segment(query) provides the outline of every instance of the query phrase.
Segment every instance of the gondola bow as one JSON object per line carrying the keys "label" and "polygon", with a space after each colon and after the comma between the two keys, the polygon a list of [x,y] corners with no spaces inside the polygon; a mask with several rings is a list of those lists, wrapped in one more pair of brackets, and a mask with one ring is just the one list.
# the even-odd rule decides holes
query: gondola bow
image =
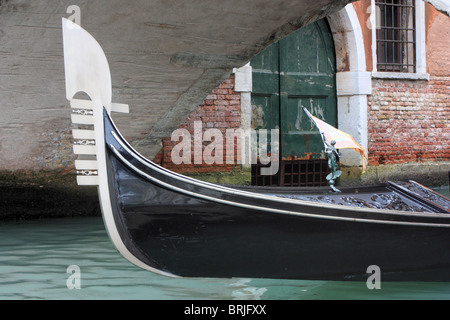
{"label": "gondola bow", "polygon": [[[450,281],[450,221],[448,199],[437,196],[440,201],[431,201],[425,195],[421,201],[410,194],[430,189],[420,186],[413,191],[407,184],[395,189],[398,184],[353,188],[338,194],[330,194],[327,189],[284,189],[229,187],[202,182],[170,171],[146,159],[133,149],[122,136],[111,118],[111,111],[128,112],[128,105],[111,103],[111,77],[107,60],[98,42],[81,27],[63,18],[64,49],[67,97],[74,112],[73,121],[92,128],[73,131],[75,140],[89,141],[73,149],[81,156],[75,164],[80,173],[79,184],[97,185],[105,225],[112,241],[122,255],[137,266],[159,274],[174,277],[234,277],[300,279],[367,280],[367,268],[372,265],[379,266],[384,280],[415,280]],[[90,100],[73,99],[78,92],[85,92]]]}

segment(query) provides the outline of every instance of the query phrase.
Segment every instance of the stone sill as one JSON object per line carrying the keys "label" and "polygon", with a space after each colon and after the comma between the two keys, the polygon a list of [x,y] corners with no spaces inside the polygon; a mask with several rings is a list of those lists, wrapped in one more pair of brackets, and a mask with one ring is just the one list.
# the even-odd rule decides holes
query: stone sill
{"label": "stone sill", "polygon": [[408,80],[425,80],[429,81],[431,76],[427,73],[404,73],[384,72],[372,72],[372,78],[381,79],[399,79]]}

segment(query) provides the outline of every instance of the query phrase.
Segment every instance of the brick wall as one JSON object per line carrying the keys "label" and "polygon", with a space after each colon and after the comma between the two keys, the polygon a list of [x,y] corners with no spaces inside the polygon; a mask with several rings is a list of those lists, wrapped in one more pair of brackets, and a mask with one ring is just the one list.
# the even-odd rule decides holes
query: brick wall
{"label": "brick wall", "polygon": [[[234,75],[232,75],[208,95],[201,105],[194,110],[179,128],[182,129],[187,129],[191,136],[191,164],[182,163],[177,165],[172,162],[172,148],[181,141],[172,141],[170,136],[163,140],[163,147],[153,161],[173,171],[183,173],[230,171],[238,167],[236,157],[239,156],[236,142],[234,153],[236,159],[227,159],[234,164],[227,164],[226,151],[226,130],[239,128],[241,124],[240,109],[241,111],[240,98],[240,94],[233,91],[234,85]],[[199,164],[194,164],[194,123],[200,121],[202,124],[203,132],[212,128],[218,129],[222,133],[224,138],[223,163],[210,165],[205,163]],[[202,151],[212,142],[204,141]]]}
{"label": "brick wall", "polygon": [[431,77],[430,81],[387,80],[373,79],[373,92],[369,98],[368,129],[368,140],[369,164],[373,166],[385,164],[395,164],[413,162],[436,161],[450,161],[450,77]]}

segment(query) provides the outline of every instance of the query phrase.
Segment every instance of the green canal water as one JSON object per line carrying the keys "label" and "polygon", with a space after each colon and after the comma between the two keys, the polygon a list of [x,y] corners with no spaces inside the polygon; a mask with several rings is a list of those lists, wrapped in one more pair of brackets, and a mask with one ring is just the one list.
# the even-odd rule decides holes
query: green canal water
{"label": "green canal water", "polygon": [[[343,299],[416,299],[445,300],[450,299],[450,283],[392,282],[381,282],[381,288],[369,290],[365,282],[304,281],[257,279],[212,279],[208,278],[192,279],[176,279],[160,276],[138,268],[126,261],[114,248],[108,237],[101,218],[67,218],[21,222],[8,222],[0,223],[0,300],[45,299],[69,299],[81,300],[104,299],[123,300],[134,299],[169,300],[314,300]],[[72,281],[72,273],[68,273],[68,267],[76,265],[79,269],[79,282]],[[69,289],[77,283],[79,288]]]}

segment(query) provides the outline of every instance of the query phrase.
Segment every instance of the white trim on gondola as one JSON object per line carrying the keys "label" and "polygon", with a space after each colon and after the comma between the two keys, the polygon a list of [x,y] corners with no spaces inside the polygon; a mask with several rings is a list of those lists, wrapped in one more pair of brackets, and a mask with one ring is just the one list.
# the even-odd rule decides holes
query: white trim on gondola
{"label": "white trim on gondola", "polygon": [[[135,172],[150,181],[175,192],[209,201],[215,202],[227,205],[249,209],[282,214],[294,215],[303,217],[355,222],[421,226],[432,227],[450,227],[450,225],[445,224],[417,222],[395,221],[371,219],[366,219],[325,215],[298,212],[252,205],[233,201],[225,200],[186,190],[169,184],[149,175],[136,167],[123,157],[120,153],[113,145],[108,146],[118,158],[127,166]],[[319,203],[295,199],[289,199],[268,195],[264,195],[220,186],[185,177],[171,172],[155,164],[144,161],[141,157],[135,154],[136,152],[130,147],[112,131],[111,134],[120,145],[135,159],[147,166],[152,164],[152,169],[164,175],[172,174],[172,176],[181,181],[217,191],[228,193],[232,195],[243,195],[254,199],[269,200],[280,203],[289,203],[327,209],[348,210],[349,206],[339,206],[323,203]],[[383,214],[396,215],[408,215],[418,217],[430,217],[430,214],[422,214],[418,213],[389,211],[385,210],[377,209],[351,207],[352,211],[367,212],[383,215]],[[448,218],[448,215],[435,213],[432,217],[444,217]]]}
{"label": "white trim on gondola", "polygon": [[76,140],[95,140],[95,131],[93,130],[89,130],[73,129],[72,132],[73,138]]}
{"label": "white trim on gondola", "polygon": [[[94,108],[91,100],[73,99],[70,102],[71,107],[74,109],[78,109],[93,110]],[[129,105],[127,104],[115,103],[111,103],[111,112],[122,113],[129,113]]]}
{"label": "white trim on gondola", "polygon": [[96,155],[97,153],[97,147],[94,145],[73,145],[73,150],[74,154],[79,155]]}
{"label": "white trim on gondola", "polygon": [[90,115],[83,115],[75,114],[71,114],[71,117],[72,123],[77,124],[90,125],[94,125],[94,117]]}
{"label": "white trim on gondola", "polygon": [[75,160],[75,168],[78,170],[97,170],[98,168],[98,162],[95,160]]}
{"label": "white trim on gondola", "polygon": [[[333,209],[347,211],[350,207],[348,206],[338,206],[326,203],[320,203],[304,200],[285,198],[269,195],[264,195],[257,193],[239,190],[202,181],[176,173],[160,166],[146,159],[127,143],[127,141],[121,136],[119,131],[112,131],[111,133],[115,140],[134,158],[146,166],[150,166],[162,174],[169,175],[185,183],[190,183],[200,187],[207,188],[211,190],[228,193],[232,195],[244,195],[254,199],[267,200],[282,203],[289,203],[301,205],[306,205],[326,209]],[[430,214],[417,212],[398,211],[369,208],[351,207],[352,211],[365,212],[379,214],[385,214],[402,216],[407,215],[418,217],[430,217]],[[446,214],[433,213],[433,217],[443,217],[448,218],[450,217]]]}

